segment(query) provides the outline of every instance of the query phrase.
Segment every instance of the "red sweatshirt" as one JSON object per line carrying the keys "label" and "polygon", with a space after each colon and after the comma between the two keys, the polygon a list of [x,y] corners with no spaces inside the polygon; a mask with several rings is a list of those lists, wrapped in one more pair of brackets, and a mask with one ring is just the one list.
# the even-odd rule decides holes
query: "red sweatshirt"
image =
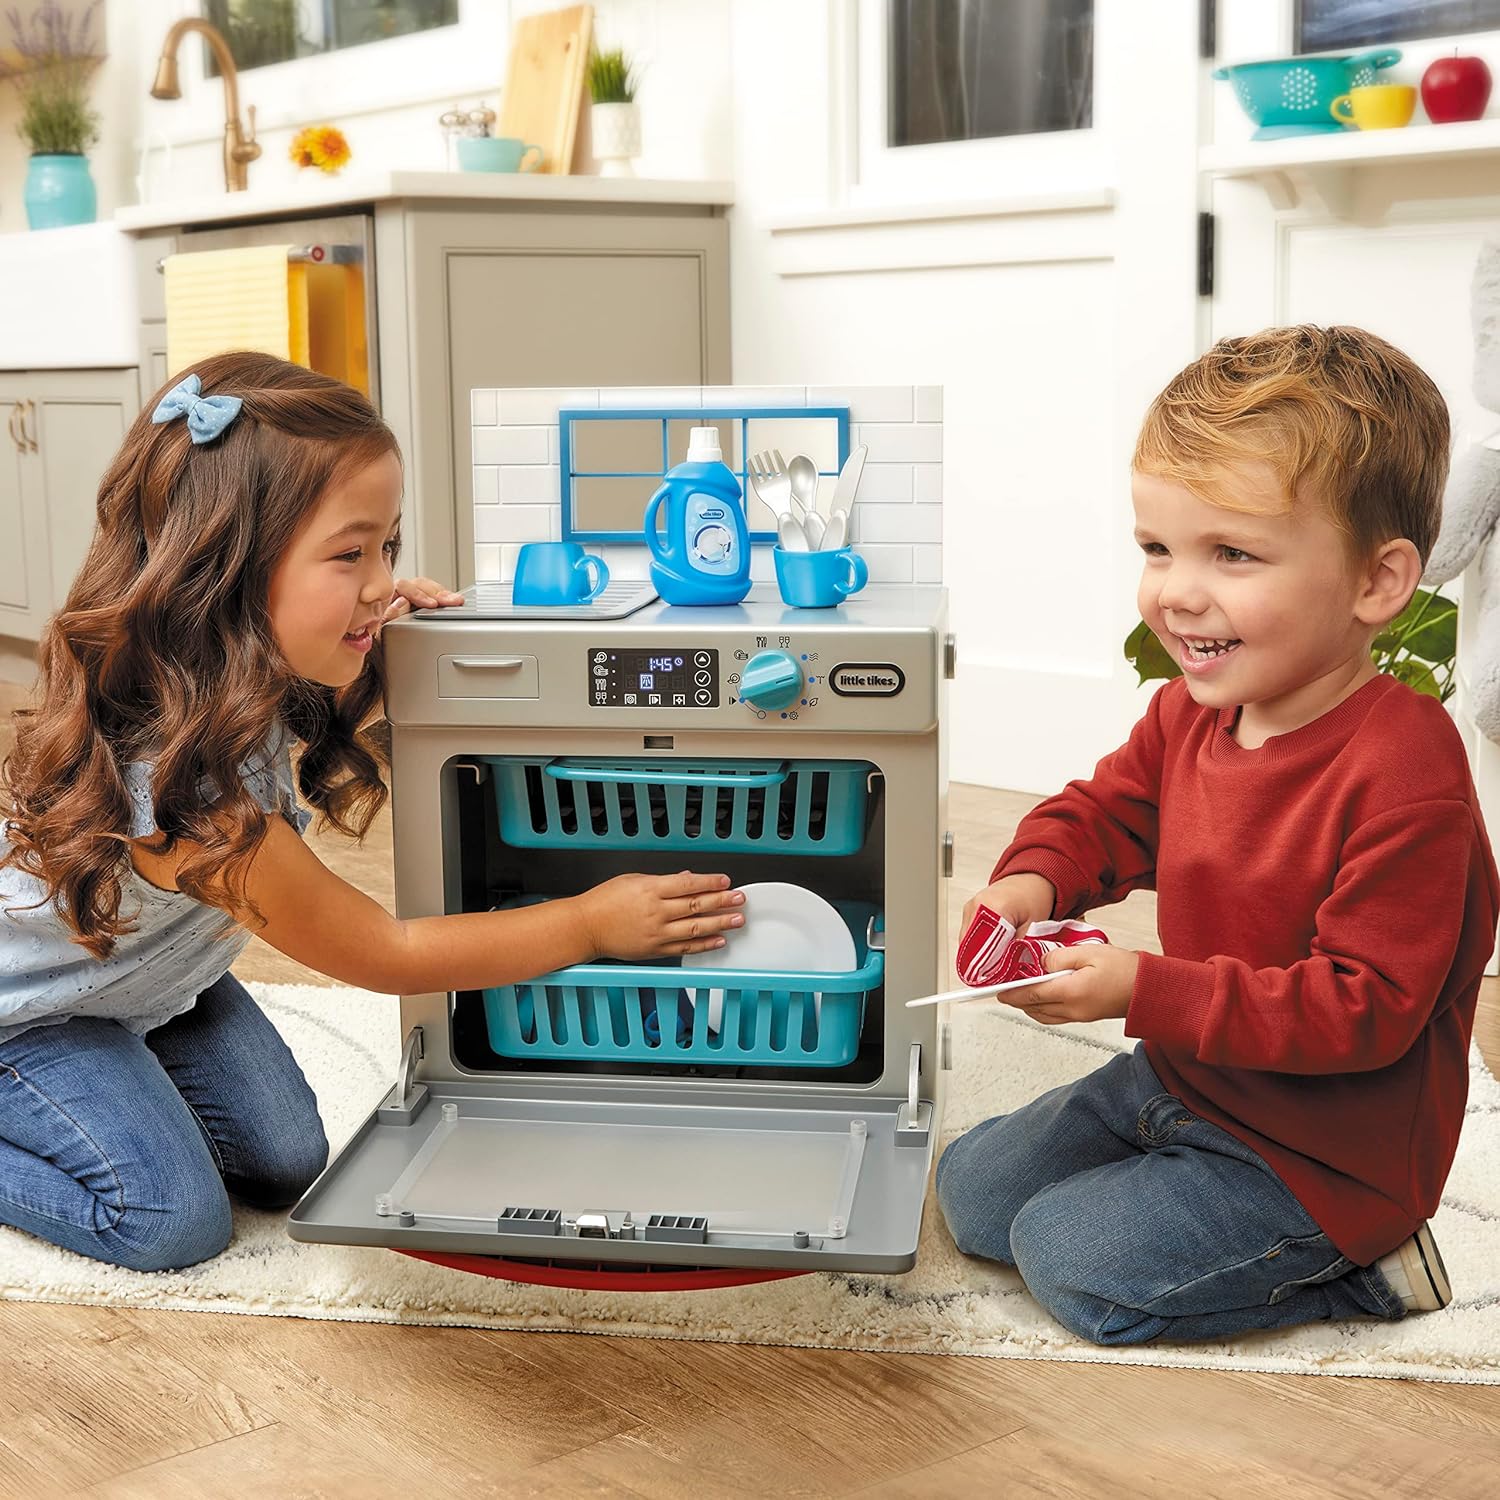
{"label": "red sweatshirt", "polygon": [[991,877],[1034,871],[1056,887],[1055,918],[1075,917],[1143,888],[1158,891],[1158,932],[1165,956],[1143,955],[1126,1021],[1168,1092],[1257,1151],[1343,1253],[1363,1266],[1397,1245],[1435,1211],[1456,1149],[1466,1101],[1469,1046],[1480,980],[1495,939],[1500,886],[1459,733],[1441,704],[1381,675],[1315,721],[1248,751],[1231,737],[1238,712],[1198,707],[1179,678],[1160,688],[1126,744],[1025,817]]}

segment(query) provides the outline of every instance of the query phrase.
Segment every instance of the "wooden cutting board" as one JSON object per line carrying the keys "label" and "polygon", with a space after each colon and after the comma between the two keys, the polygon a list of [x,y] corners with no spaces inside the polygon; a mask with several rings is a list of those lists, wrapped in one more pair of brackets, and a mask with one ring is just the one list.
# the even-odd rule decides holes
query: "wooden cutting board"
{"label": "wooden cutting board", "polygon": [[586,90],[586,69],[592,41],[593,7],[585,4],[523,17],[512,25],[505,87],[501,100],[497,134],[540,146],[545,155],[538,171],[563,175],[571,172],[578,121]]}

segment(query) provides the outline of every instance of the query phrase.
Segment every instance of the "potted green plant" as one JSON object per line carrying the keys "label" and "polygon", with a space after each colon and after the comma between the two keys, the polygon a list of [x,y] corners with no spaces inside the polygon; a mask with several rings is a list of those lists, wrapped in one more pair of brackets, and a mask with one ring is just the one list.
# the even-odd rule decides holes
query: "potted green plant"
{"label": "potted green plant", "polygon": [[600,176],[626,177],[635,175],[631,160],[641,152],[641,135],[639,111],[635,101],[636,83],[633,69],[621,48],[606,51],[595,50],[589,58],[588,79],[592,103],[590,121],[593,155],[600,164]]}
{"label": "potted green plant", "polygon": [[85,152],[99,138],[99,114],[90,106],[88,82],[100,59],[93,47],[92,27],[98,0],[81,12],[65,10],[58,0],[43,0],[24,21],[16,8],[7,12],[13,48],[23,63],[12,76],[22,104],[18,131],[32,149],[23,198],[32,230],[92,222],[97,215],[97,197]]}
{"label": "potted green plant", "polygon": [[[1405,609],[1372,642],[1372,657],[1379,670],[1445,703],[1455,691],[1454,673],[1457,643],[1457,609],[1454,601],[1439,593],[1418,589]],[[1126,637],[1123,654],[1137,671],[1139,685],[1156,678],[1167,679],[1181,675],[1179,667],[1143,620]]]}

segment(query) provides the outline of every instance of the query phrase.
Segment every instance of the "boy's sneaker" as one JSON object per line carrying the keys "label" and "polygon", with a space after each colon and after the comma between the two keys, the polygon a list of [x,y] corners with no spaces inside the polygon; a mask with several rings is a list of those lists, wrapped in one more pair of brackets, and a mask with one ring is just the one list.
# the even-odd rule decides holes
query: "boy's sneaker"
{"label": "boy's sneaker", "polygon": [[1450,1282],[1430,1227],[1424,1222],[1414,1235],[1376,1262],[1376,1266],[1409,1311],[1435,1311],[1447,1306],[1452,1298]]}

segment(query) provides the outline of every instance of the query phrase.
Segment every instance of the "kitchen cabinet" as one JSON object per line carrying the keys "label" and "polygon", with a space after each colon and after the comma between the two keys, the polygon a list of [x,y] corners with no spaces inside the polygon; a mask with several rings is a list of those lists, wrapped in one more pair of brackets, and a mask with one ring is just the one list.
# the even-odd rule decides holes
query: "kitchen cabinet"
{"label": "kitchen cabinet", "polygon": [[0,636],[37,640],[48,617],[61,605],[86,552],[93,531],[99,482],[139,409],[137,372],[129,369],[0,372],[0,608]]}
{"label": "kitchen cabinet", "polygon": [[161,262],[167,254],[259,244],[358,244],[371,294],[372,395],[400,444],[406,471],[403,570],[465,585],[473,580],[473,472],[471,390],[477,388],[723,385],[730,382],[728,191],[725,185],[540,177],[535,174],[387,173],[370,180],[367,194],[356,183],[331,185],[329,201],[237,193],[232,204],[156,205],[121,210],[117,221],[137,238],[141,403],[168,379]]}

